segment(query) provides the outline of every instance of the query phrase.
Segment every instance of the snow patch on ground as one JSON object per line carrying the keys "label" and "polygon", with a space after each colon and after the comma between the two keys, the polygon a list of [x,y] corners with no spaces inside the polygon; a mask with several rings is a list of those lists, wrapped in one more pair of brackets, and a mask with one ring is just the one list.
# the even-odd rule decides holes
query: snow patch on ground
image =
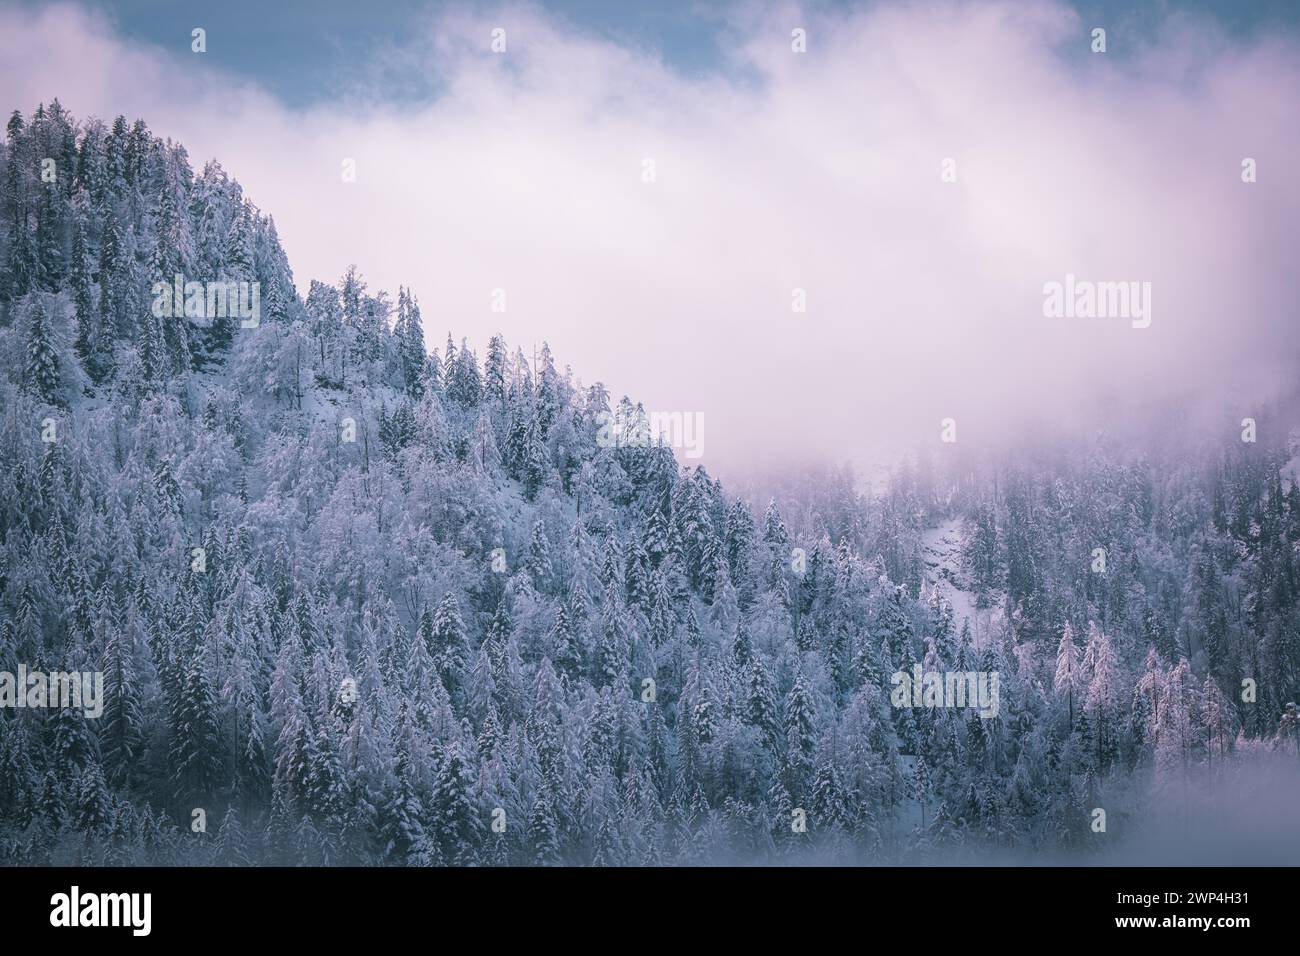
{"label": "snow patch on ground", "polygon": [[962,546],[965,539],[965,524],[962,518],[954,517],[922,533],[922,556],[926,566],[926,582],[928,587],[939,592],[952,607],[955,632],[960,633],[964,622],[969,622],[975,648],[982,648],[990,635],[1002,620],[1001,602],[991,595],[991,608],[977,609],[976,595],[971,589],[961,558]]}

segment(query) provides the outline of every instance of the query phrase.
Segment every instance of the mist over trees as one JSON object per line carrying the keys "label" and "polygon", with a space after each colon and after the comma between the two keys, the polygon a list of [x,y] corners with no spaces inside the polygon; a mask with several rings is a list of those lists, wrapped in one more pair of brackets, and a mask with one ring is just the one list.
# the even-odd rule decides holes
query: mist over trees
{"label": "mist over trees", "polygon": [[[421,304],[406,290],[374,291],[356,268],[300,297],[273,223],[214,160],[195,173],[182,146],[153,136],[143,121],[77,121],[58,102],[9,118],[0,171],[0,671],[102,671],[104,713],[93,720],[72,709],[0,708],[0,861],[10,864],[127,863],[468,865],[923,861],[990,851],[1101,852],[1149,818],[1179,814],[1187,794],[1267,759],[1295,759],[1300,640],[1296,569],[1300,500],[1285,429],[1149,448],[1106,439],[1063,450],[1044,444],[977,465],[905,461],[880,495],[863,494],[848,473],[812,473],[767,501],[736,497],[702,467],[682,467],[669,447],[599,444],[602,415],[634,420],[641,407],[560,367],[544,343],[515,349],[493,334],[480,357],[467,336],[427,348]],[[894,708],[890,676],[919,664],[929,671],[998,673],[1001,709],[990,719],[971,708]],[[261,320],[158,318],[151,287],[174,278],[259,284]],[[928,533],[945,522],[961,532],[958,561],[937,567],[927,556]],[[970,600],[970,614],[955,608],[938,576]]]}

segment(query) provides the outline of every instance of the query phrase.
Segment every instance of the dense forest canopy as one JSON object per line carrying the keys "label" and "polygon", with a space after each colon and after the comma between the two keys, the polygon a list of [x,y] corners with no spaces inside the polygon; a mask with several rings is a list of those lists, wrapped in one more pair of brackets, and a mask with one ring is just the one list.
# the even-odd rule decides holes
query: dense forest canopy
{"label": "dense forest canopy", "polygon": [[[0,163],[0,670],[102,672],[103,713],[94,718],[72,708],[0,708],[0,860],[11,863],[605,864],[799,860],[910,861],[992,849],[1033,853],[1103,851],[1153,819],[1187,812],[1188,794],[1297,752],[1292,705],[1300,688],[1296,563],[1300,501],[1284,415],[1260,420],[1259,434],[1139,445],[1105,438],[1061,448],[1042,442],[979,464],[934,453],[899,465],[882,494],[864,494],[847,472],[811,472],[762,502],[738,496],[664,446],[598,442],[600,421],[643,411],[559,367],[544,343],[526,354],[492,335],[481,358],[465,337],[429,351],[416,298],[369,289],[357,268],[300,296],[273,221],[214,160],[195,173],[183,147],[124,119],[78,121],[57,102],[9,118]],[[999,675],[999,711],[895,706],[890,675],[923,669]],[[261,318],[158,316],[156,282],[257,283]],[[936,528],[956,542],[940,555]]]}

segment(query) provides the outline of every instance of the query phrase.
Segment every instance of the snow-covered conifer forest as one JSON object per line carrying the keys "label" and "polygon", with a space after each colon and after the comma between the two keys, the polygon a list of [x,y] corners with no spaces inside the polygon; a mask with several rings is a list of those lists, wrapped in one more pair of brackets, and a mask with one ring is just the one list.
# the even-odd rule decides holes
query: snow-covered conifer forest
{"label": "snow-covered conifer forest", "polygon": [[[9,864],[662,864],[1132,859],[1185,844],[1294,786],[1300,670],[1300,493],[1286,407],[1259,414],[1257,440],[1244,442],[1235,419],[1213,434],[1186,430],[1155,444],[1102,435],[1055,446],[1043,438],[959,467],[936,456],[907,456],[871,494],[847,472],[816,471],[760,497],[740,494],[667,448],[597,442],[601,420],[639,407],[540,344],[506,342],[481,322],[428,313],[410,292],[369,286],[364,264],[299,290],[273,220],[216,160],[195,169],[182,144],[157,138],[143,120],[78,118],[55,100],[8,118],[0,168],[0,671],[101,672],[103,711],[8,706],[0,710],[0,861]],[[998,711],[896,705],[892,675],[914,669],[999,675]],[[160,316],[154,285],[177,276],[258,285],[261,318]]]}

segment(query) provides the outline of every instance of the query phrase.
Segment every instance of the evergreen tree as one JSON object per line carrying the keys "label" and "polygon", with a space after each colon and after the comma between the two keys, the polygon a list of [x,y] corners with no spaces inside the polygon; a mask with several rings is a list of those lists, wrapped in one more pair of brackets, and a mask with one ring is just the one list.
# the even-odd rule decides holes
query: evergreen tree
{"label": "evergreen tree", "polygon": [[1067,621],[1058,646],[1053,684],[1056,691],[1066,696],[1068,720],[1068,727],[1074,728],[1074,699],[1076,689],[1085,686],[1078,647],[1074,642],[1073,627]]}
{"label": "evergreen tree", "polygon": [[134,630],[138,621],[132,619],[125,627],[113,629],[103,657],[104,691],[105,698],[102,730],[100,736],[104,760],[110,780],[117,786],[127,782],[136,772],[135,762],[143,741],[141,706],[135,655]]}
{"label": "evergreen tree", "polygon": [[29,313],[26,358],[23,377],[23,390],[45,405],[62,405],[61,392],[61,370],[59,358],[52,341],[45,309],[39,296],[34,296]]}
{"label": "evergreen tree", "polygon": [[788,778],[787,784],[789,792],[797,796],[803,793],[811,770],[816,747],[811,697],[805,685],[802,671],[796,671],[795,680],[785,700],[785,724],[786,762]]}
{"label": "evergreen tree", "polygon": [[431,806],[437,821],[437,834],[444,859],[454,864],[463,865],[473,862],[478,840],[477,814],[470,795],[473,785],[473,776],[457,743],[453,742],[447,750],[434,784]]}
{"label": "evergreen tree", "polygon": [[215,796],[220,785],[224,764],[224,750],[216,714],[216,701],[208,679],[209,667],[203,650],[199,650],[190,658],[171,723],[171,740],[170,759],[175,796],[178,803],[200,806]]}

